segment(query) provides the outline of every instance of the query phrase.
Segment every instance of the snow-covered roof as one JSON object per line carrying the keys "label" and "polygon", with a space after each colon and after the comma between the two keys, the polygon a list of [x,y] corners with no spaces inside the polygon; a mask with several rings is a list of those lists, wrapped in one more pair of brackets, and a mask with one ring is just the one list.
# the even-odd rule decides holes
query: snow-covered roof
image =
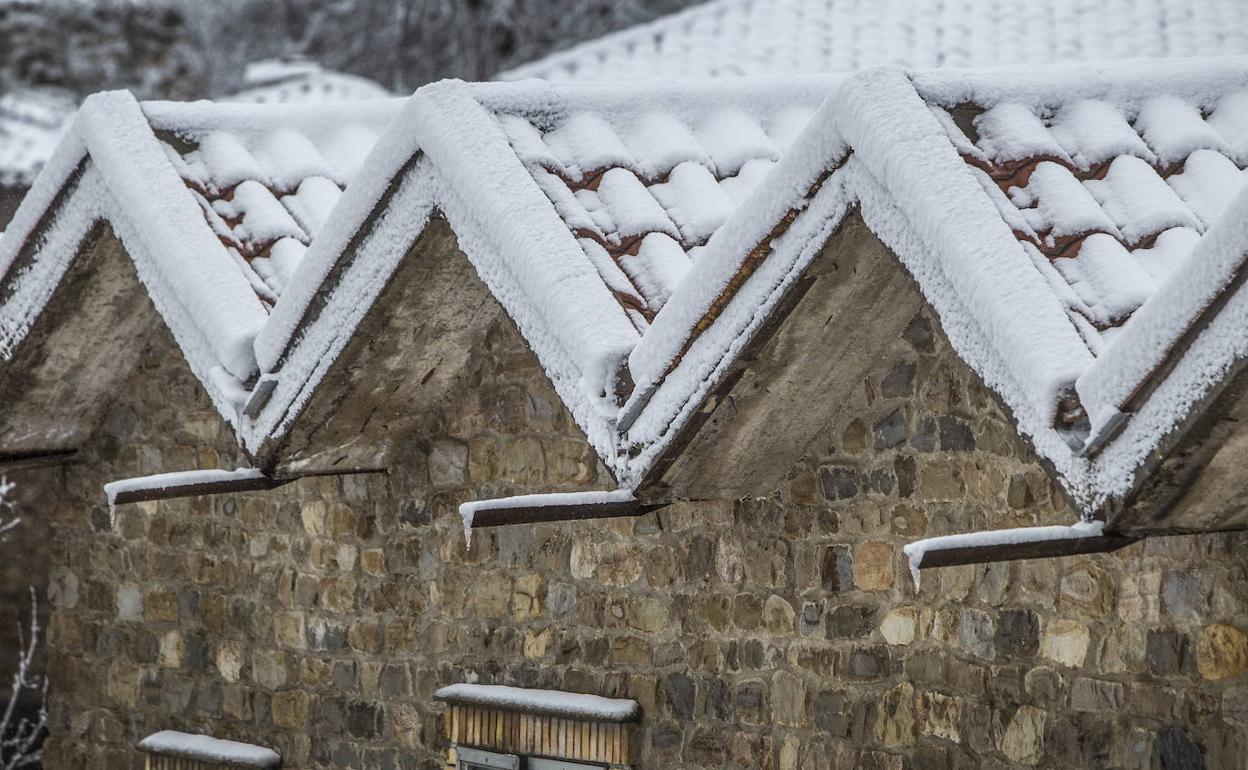
{"label": "snow-covered roof", "polygon": [[293,270],[307,241],[360,160],[402,102],[382,101],[341,110],[317,106],[137,103],[128,93],[116,92],[89,97],[0,242],[0,274],[7,285],[8,300],[0,308],[0,355],[7,359],[27,332],[96,223],[106,220],[126,247],[150,296],[215,402],[232,422],[242,384],[256,373],[253,340],[268,318],[268,305],[279,289],[282,270]]}
{"label": "snow-covered roof", "polygon": [[[0,186],[27,188],[51,156],[77,108],[77,100],[68,92],[52,88],[23,88],[0,94]],[[226,102],[276,104],[323,104],[384,99],[393,95],[380,85],[365,78],[325,69],[316,63],[308,60],[264,60],[248,65],[244,79],[245,89],[222,99]]]}
{"label": "snow-covered roof", "polygon": [[[405,102],[324,110],[272,106],[142,105],[118,94],[94,98],[0,246],[0,275],[9,270],[51,208],[64,225],[43,234],[0,311],[0,351],[9,352],[24,335],[93,216],[111,221],[188,358],[247,449],[256,452],[287,431],[436,211],[444,217],[479,276],[516,323],[586,436],[623,488],[640,484],[841,223],[855,210],[915,278],[956,350],[1008,406],[1021,430],[1086,511],[1128,491],[1144,459],[1246,350],[1237,295],[1224,302],[1243,261],[1248,193],[1240,192],[1248,159],[1248,57],[980,71],[877,68],[851,75],[618,84],[438,83]],[[1176,353],[1187,353],[1161,382],[1156,375]],[[1210,331],[1189,344],[1190,330],[1207,321]],[[58,194],[74,178],[75,195]]]}
{"label": "snow-covered roof", "polygon": [[1248,53],[1248,27],[1244,26],[1242,0],[1026,0],[713,0],[666,17],[559,52],[501,74],[503,79],[608,80],[753,76],[783,73],[848,72],[886,64],[916,68],[1005,66],[1015,64]]}
{"label": "snow-covered roof", "polygon": [[244,72],[244,88],[224,100],[234,102],[257,103],[316,103],[371,100],[386,98],[393,95],[380,84],[363,77],[326,69],[313,61],[302,59],[267,59],[248,64]]}
{"label": "snow-covered roof", "polygon": [[0,185],[27,188],[53,152],[76,107],[74,99],[64,92],[53,89],[22,89],[8,92],[0,96]]}
{"label": "snow-covered roof", "polygon": [[305,251],[402,102],[385,99],[353,105],[348,111],[328,104],[285,105],[274,107],[206,103],[147,103],[142,107],[175,170],[201,208],[210,228],[241,268],[265,305],[272,305],[296,271]]}

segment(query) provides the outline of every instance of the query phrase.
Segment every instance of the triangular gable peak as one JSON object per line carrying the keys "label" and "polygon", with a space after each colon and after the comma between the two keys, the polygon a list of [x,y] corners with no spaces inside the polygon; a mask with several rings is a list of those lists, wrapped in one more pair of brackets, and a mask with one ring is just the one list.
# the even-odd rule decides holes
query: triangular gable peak
{"label": "triangular gable peak", "polygon": [[629,360],[638,383],[629,435],[644,444],[660,472],[678,445],[663,437],[714,406],[705,399],[734,366],[733,361],[771,317],[836,226],[853,207],[908,269],[939,316],[954,347],[1008,406],[1019,426],[1085,512],[1122,505],[1149,473],[1146,464],[1174,445],[1178,430],[1242,357],[1231,325],[1245,242],[1241,224],[1245,94],[1248,64],[1234,59],[1021,71],[919,73],[880,69],[853,76],[824,106],[757,195],[785,203],[752,221],[740,220],[719,235],[728,246],[682,284]]}
{"label": "triangular gable peak", "polygon": [[[772,452],[767,468],[783,467],[783,452],[798,452],[841,401],[825,373],[802,370],[827,359],[801,354],[802,346],[872,346],[866,337],[827,340],[799,318],[786,357],[768,376],[787,378],[788,399],[772,399],[728,447],[690,441],[707,421],[729,424],[746,399],[767,401],[766,381],[740,377],[814,280],[836,269],[837,234],[854,216],[882,242],[861,275],[893,283],[879,255],[892,252],[936,311],[954,348],[1000,398],[1079,507],[1090,513],[1127,500],[1185,422],[1244,355],[1233,328],[1244,238],[1233,210],[1248,204],[1234,189],[1243,167],[1243,103],[1248,63],[1229,59],[1023,71],[916,73],[883,67],[843,79],[704,81],[663,85],[436,84],[410,98],[319,227],[304,228],[295,212],[307,180],[347,181],[332,164],[302,163],[294,180],[257,158],[273,127],[253,122],[245,148],[255,164],[207,162],[203,154],[229,120],[159,123],[160,141],[135,107],[150,143],[139,157],[159,178],[172,209],[157,212],[107,141],[108,130],[83,131],[91,151],[68,149],[23,222],[27,236],[52,221],[39,215],[74,174],[116,193],[118,206],[95,203],[117,230],[200,379],[224,393],[213,367],[227,371],[240,390],[224,400],[223,414],[245,403],[237,422],[241,441],[262,463],[281,464],[282,443],[364,318],[428,230],[446,259],[447,232],[527,340],[564,402],[617,480],[646,498],[760,493],[776,480],[727,471],[691,482],[672,477],[673,461],[703,451],[702,468],[728,450],[735,468],[752,468],[757,454]],[[253,321],[227,345],[241,374],[182,338],[243,307]],[[246,183],[255,181],[262,213],[280,205],[300,231],[256,228],[255,213],[234,208]],[[148,255],[176,224],[202,244],[167,265]],[[182,269],[189,252],[228,278],[229,289],[204,294]],[[265,278],[281,240],[305,249],[279,293]],[[873,361],[862,355],[838,374],[838,388]],[[833,309],[843,287],[812,294]],[[454,270],[447,270],[436,291],[455,291]],[[1125,420],[1126,395],[1147,395]],[[5,302],[5,314],[39,303]],[[1138,386],[1159,371],[1160,384]]]}
{"label": "triangular gable peak", "polygon": [[555,86],[539,83],[470,85],[448,82],[424,88],[415,95],[368,161],[364,184],[345,197],[329,237],[318,239],[308,252],[308,267],[275,308],[273,320],[257,339],[258,360],[271,389],[246,434],[258,446],[276,446],[395,269],[434,210],[445,217],[477,271],[525,335],[579,424],[614,472],[627,480],[631,462],[622,449],[615,426],[621,401],[632,391],[625,360],[673,291],[707,250],[715,233],[741,209],[831,89],[829,80],[784,80],[634,86]]}
{"label": "triangular gable peak", "polygon": [[[229,108],[206,105],[139,104],[120,91],[88,98],[54,156],[23,203],[0,244],[0,353],[7,378],[20,377],[34,394],[44,380],[69,382],[80,375],[90,380],[80,399],[91,407],[73,407],[74,419],[59,420],[57,409],[34,405],[19,427],[7,425],[4,451],[53,449],[79,438],[108,397],[114,363],[128,360],[111,349],[127,342],[113,332],[134,326],[126,319],[127,274],[136,276],[222,415],[237,427],[237,410],[256,369],[252,342],[268,318],[267,304],[280,288],[273,268],[266,283],[257,262],[268,260],[281,237],[302,245],[349,174],[326,168],[322,154],[300,154],[312,141],[293,142],[291,132],[310,127],[314,138],[345,126],[325,110],[253,106]],[[44,342],[71,327],[77,329],[75,343],[82,346],[83,366],[66,370],[58,353],[43,349]],[[68,279],[81,273],[96,277],[77,281],[73,302],[94,305],[78,314],[93,321],[82,325],[64,307],[46,314],[48,304]],[[399,105],[391,103],[355,113],[354,121],[370,120],[376,133]],[[21,357],[28,335],[42,323],[45,328],[27,356]],[[314,196],[308,184],[321,174],[336,189],[317,189]],[[134,273],[107,257],[93,258],[97,254],[127,255]],[[298,250],[287,247],[285,269],[297,268]],[[259,189],[240,195],[239,188],[250,182]],[[211,157],[204,145],[227,149]],[[30,371],[15,372],[16,360]]]}
{"label": "triangular gable peak", "polygon": [[266,306],[271,308],[296,272],[309,245],[331,215],[332,210],[402,102],[383,99],[342,108],[332,105],[287,105],[276,107],[224,104],[146,103],[142,108],[176,172],[201,209],[208,224]]}
{"label": "triangular gable peak", "polygon": [[903,0],[716,0],[586,43],[501,74],[502,79],[541,78],[554,81],[757,76],[784,73],[850,72],[886,64],[915,68],[976,67],[1171,56],[1206,56],[1248,53],[1248,32],[1242,23],[1243,8],[1239,0],[1126,0],[1109,4],[1075,0],[948,0],[928,3]]}

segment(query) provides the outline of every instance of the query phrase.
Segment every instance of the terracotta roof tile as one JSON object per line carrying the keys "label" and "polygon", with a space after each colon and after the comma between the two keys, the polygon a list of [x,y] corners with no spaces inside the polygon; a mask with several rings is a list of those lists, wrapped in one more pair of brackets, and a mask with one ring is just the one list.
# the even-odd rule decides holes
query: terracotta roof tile
{"label": "terracotta roof tile", "polygon": [[[1235,92],[1206,105],[1166,92],[1136,103],[1107,98],[1038,105],[1009,100],[982,110],[972,105],[944,111],[942,123],[968,164],[973,167],[1018,238],[1048,260],[1071,291],[1064,294],[1071,312],[1079,315],[1103,336],[1126,321],[1179,262],[1247,182],[1243,136],[1248,127],[1248,92]],[[972,114],[970,121],[953,113],[959,110]]]}
{"label": "terracotta roof tile", "polygon": [[326,221],[349,181],[378,136],[378,129],[350,123],[349,113],[338,113],[332,118],[345,125],[315,137],[289,126],[263,131],[215,129],[196,135],[163,136],[166,153],[188,188],[194,191],[208,222],[221,241],[238,259],[241,268],[267,306],[272,307],[295,271],[304,252]]}
{"label": "terracotta roof tile", "polygon": [[798,103],[776,115],[753,114],[743,108],[725,107],[697,116],[650,108],[636,115],[610,110],[564,108],[541,114],[495,114],[495,119],[520,159],[576,238],[640,332],[644,331],[686,273],[702,247],[767,173],[809,120],[817,104]]}

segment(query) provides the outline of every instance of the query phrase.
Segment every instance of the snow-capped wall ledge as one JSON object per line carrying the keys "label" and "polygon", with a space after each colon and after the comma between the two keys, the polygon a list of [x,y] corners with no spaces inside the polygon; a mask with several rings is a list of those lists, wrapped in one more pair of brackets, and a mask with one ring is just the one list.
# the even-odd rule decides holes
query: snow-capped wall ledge
{"label": "snow-capped wall ledge", "polygon": [[104,489],[111,513],[118,504],[203,495],[272,489],[290,482],[295,479],[272,479],[257,469],[239,468],[233,471],[223,470],[197,470],[166,473],[120,480],[106,483]]}
{"label": "snow-capped wall ledge", "polygon": [[627,699],[614,699],[593,695],[492,685],[456,684],[435,691],[435,699],[449,703],[587,721],[610,722],[632,722],[640,716],[640,707],[636,701]]}
{"label": "snow-capped wall ledge", "polygon": [[143,739],[137,746],[140,751],[156,755],[174,757],[205,763],[255,768],[275,768],[281,766],[281,756],[271,748],[201,735],[168,730],[155,733]]}
{"label": "snow-capped wall ledge", "polygon": [[598,491],[567,493],[535,494],[467,502],[460,505],[466,538],[470,540],[472,529],[517,524],[643,515],[662,506],[658,503],[648,503],[637,500],[630,488],[611,491]]}
{"label": "snow-capped wall ledge", "polygon": [[1136,538],[1104,534],[1104,522],[1099,521],[1082,521],[1070,526],[1050,526],[1026,527],[950,535],[924,539],[909,544],[904,547],[916,588],[920,585],[920,569],[1024,559],[1041,558],[1114,551],[1136,542]]}

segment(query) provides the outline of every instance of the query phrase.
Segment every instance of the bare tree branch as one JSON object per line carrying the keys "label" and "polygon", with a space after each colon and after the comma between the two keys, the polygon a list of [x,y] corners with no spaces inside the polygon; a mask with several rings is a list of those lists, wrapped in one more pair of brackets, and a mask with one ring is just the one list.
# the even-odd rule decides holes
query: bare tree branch
{"label": "bare tree branch", "polygon": [[[19,623],[18,665],[12,679],[7,701],[0,701],[0,770],[15,770],[40,766],[42,757],[41,743],[47,720],[46,700],[47,678],[34,673],[35,661],[42,629],[39,623],[37,595],[33,586],[30,590],[31,604],[29,623],[25,628]],[[0,545],[6,544],[7,537],[21,522],[16,515],[12,494],[15,484],[0,476]],[[38,712],[34,718],[22,716],[19,707],[23,697],[38,694]]]}

